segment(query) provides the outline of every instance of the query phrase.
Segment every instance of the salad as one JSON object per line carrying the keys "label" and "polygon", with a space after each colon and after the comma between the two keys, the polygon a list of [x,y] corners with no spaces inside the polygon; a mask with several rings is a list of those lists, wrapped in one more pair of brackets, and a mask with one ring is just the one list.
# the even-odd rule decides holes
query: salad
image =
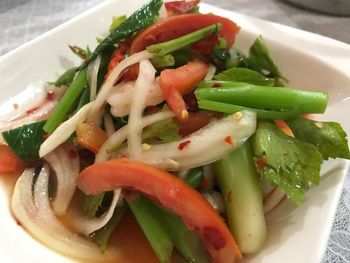
{"label": "salad", "polygon": [[288,87],[288,80],[280,71],[272,59],[262,36],[258,36],[245,55],[233,44],[241,27],[229,19],[213,14],[201,14],[196,0],[169,1],[152,0],[129,16],[114,17],[107,37],[98,36],[95,50],[69,45],[73,53],[81,58],[81,63],[63,73],[56,81],[45,83],[44,88],[33,85],[4,104],[12,105],[12,110],[2,112],[0,127],[0,173],[18,177],[13,192],[11,206],[14,217],[32,236],[54,250],[70,257],[86,261],[143,262],[238,262],[246,255],[257,253],[263,249],[267,234],[265,216],[287,198],[302,206],[306,190],[320,182],[320,170],[323,160],[350,157],[346,134],[338,123],[317,121],[314,114],[322,114],[326,109],[329,96],[325,93],[309,91]]}

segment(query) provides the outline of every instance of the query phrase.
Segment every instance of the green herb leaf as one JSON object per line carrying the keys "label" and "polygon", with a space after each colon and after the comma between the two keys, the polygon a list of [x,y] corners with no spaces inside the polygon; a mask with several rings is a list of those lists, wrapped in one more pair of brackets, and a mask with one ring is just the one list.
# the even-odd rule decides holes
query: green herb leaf
{"label": "green herb leaf", "polygon": [[287,81],[287,79],[283,77],[278,68],[272,59],[270,55],[266,44],[262,37],[263,36],[259,36],[252,45],[249,50],[249,56],[245,60],[249,68],[258,71],[263,74],[266,75],[266,74],[272,77],[276,78],[280,78],[286,81]]}
{"label": "green herb leaf", "polygon": [[300,205],[304,198],[304,193],[309,189],[309,183],[318,184],[320,179],[320,169],[322,162],[322,156],[317,147],[312,144],[307,143],[286,135],[272,122],[264,121],[260,121],[258,125],[256,133],[253,137],[252,143],[256,157],[260,162],[266,165],[258,167],[262,177],[278,187],[287,194],[287,196]]}
{"label": "green herb leaf", "polygon": [[43,142],[45,133],[43,127],[47,121],[42,121],[34,123],[26,125],[7,131],[3,132],[2,135],[5,140],[13,152],[20,158],[25,161],[31,161],[39,159],[39,152],[40,146]]}
{"label": "green herb leaf", "polygon": [[102,207],[102,203],[105,196],[105,192],[102,193],[97,195],[83,195],[83,206],[85,214],[89,217],[95,217],[99,208]]}
{"label": "green herb leaf", "polygon": [[315,121],[310,119],[302,118],[296,118],[298,119],[288,120],[287,123],[293,132],[294,136],[298,139],[312,144],[318,147],[318,150],[322,153],[323,159],[336,158],[343,158],[350,159],[350,154],[348,144],[346,137],[347,136],[345,132],[342,128],[339,123],[333,122],[323,122]]}
{"label": "green herb leaf", "polygon": [[234,67],[226,70],[222,72],[215,76],[213,77],[217,80],[223,81],[242,82],[246,82],[252,84],[264,86],[274,86],[275,82],[275,80],[267,77],[263,75],[258,72],[251,70],[247,68],[240,68]]}
{"label": "green herb leaf", "polygon": [[70,69],[69,69],[62,74],[53,84],[58,87],[63,85],[68,86],[71,84],[76,74],[77,68],[78,67],[74,67]]}
{"label": "green herb leaf", "polygon": [[102,253],[106,253],[108,244],[108,242],[113,232],[116,228],[120,222],[124,215],[128,207],[125,203],[120,206],[117,206],[114,212],[112,217],[106,225],[102,228],[96,231],[92,234],[91,235],[92,240],[99,246]]}
{"label": "green herb leaf", "polygon": [[199,187],[201,180],[202,182],[203,176],[203,168],[201,167],[197,167],[189,170],[184,177],[183,180],[189,185],[193,188],[197,189]]}
{"label": "green herb leaf", "polygon": [[152,0],[151,2],[143,6],[138,10],[136,11],[130,16],[107,36],[96,48],[91,56],[90,61],[94,60],[96,57],[102,53],[108,48],[117,44],[136,33],[142,29],[154,23],[158,17],[160,8],[162,5],[162,0]]}
{"label": "green herb leaf", "polygon": [[155,68],[161,68],[173,66],[175,64],[175,60],[173,56],[169,54],[168,55],[162,56],[156,56],[151,59],[151,61],[152,63]]}
{"label": "green herb leaf", "polygon": [[166,143],[179,140],[180,139],[179,130],[179,126],[174,120],[170,118],[153,124],[149,126],[144,130],[142,134],[142,138],[143,142],[148,143],[154,144],[159,143]]}
{"label": "green herb leaf", "polygon": [[110,26],[109,31],[111,32],[121,25],[121,23],[123,23],[127,18],[126,14],[121,16],[115,17],[114,15],[112,18],[112,22]]}

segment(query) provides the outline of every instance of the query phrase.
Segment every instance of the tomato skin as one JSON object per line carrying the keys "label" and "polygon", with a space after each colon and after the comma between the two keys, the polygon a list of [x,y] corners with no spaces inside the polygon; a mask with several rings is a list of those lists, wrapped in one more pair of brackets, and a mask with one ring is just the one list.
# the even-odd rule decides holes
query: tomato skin
{"label": "tomato skin", "polygon": [[12,173],[20,171],[24,169],[25,165],[23,161],[6,145],[1,144],[0,147],[0,173]]}
{"label": "tomato skin", "polygon": [[199,110],[201,111],[195,112],[191,112],[190,111],[189,116],[186,120],[182,120],[178,121],[179,126],[180,124],[179,134],[184,137],[194,132],[207,125],[212,119],[221,117],[222,115],[223,114],[217,112],[207,111]]}
{"label": "tomato skin", "polygon": [[168,15],[176,15],[183,14],[187,13],[191,11],[198,5],[200,1],[198,0],[174,0],[176,1],[165,2],[164,5],[167,11]]}
{"label": "tomato skin", "polygon": [[169,107],[174,112],[176,116],[179,120],[187,118],[188,112],[187,114],[186,105],[181,95],[187,94],[193,90],[196,84],[204,78],[208,70],[208,65],[200,60],[190,61],[188,64],[182,66],[175,69],[170,69],[162,71],[160,75],[159,81],[160,89],[161,89]]}
{"label": "tomato skin", "polygon": [[196,230],[207,248],[212,258],[212,262],[221,263],[233,263],[241,259],[241,253],[228,228],[220,217],[210,204],[195,190],[180,179],[164,171],[146,164],[136,162],[125,159],[116,159],[109,161],[95,164],[83,170],[77,179],[77,186],[86,194],[98,194],[104,191],[112,190],[120,187],[125,188],[130,188],[144,193],[179,215],[190,228]]}
{"label": "tomato skin", "polygon": [[220,22],[223,26],[219,33],[219,36],[225,38],[227,42],[227,47],[230,48],[234,43],[236,34],[239,32],[240,28],[233,22],[229,19],[211,14],[184,14],[175,16],[174,16],[161,20],[147,28],[136,36],[130,47],[130,54],[135,53],[143,50],[150,45],[167,41],[190,33],[200,29]]}
{"label": "tomato skin", "polygon": [[76,129],[77,139],[78,143],[83,147],[95,153],[97,153],[103,144],[107,139],[108,137],[105,131],[104,131],[97,125],[93,122],[85,122],[79,124]]}

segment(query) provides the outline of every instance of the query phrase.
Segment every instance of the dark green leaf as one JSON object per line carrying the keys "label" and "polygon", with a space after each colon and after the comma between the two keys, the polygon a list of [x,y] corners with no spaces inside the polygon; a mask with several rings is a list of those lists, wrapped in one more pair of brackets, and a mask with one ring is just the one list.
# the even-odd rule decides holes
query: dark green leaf
{"label": "dark green leaf", "polygon": [[72,67],[74,68],[69,69],[62,74],[54,83],[54,85],[58,87],[63,85],[68,86],[71,84],[75,76],[77,69],[77,67]]}
{"label": "dark green leaf", "polygon": [[286,135],[272,122],[264,121],[259,121],[258,127],[253,139],[252,143],[258,163],[265,165],[259,165],[259,172],[261,172],[262,177],[278,187],[287,194],[287,196],[293,200],[298,204],[301,204],[304,198],[304,194],[308,189],[310,183],[314,184],[318,184],[320,179],[320,169],[322,162],[322,154],[318,151],[317,147],[312,144],[307,143]]}
{"label": "dark green leaf", "polygon": [[2,135],[5,140],[13,152],[20,158],[25,161],[31,161],[39,159],[39,153],[40,145],[44,142],[45,133],[43,127],[47,121],[42,121],[34,123],[26,125],[7,131],[3,132]]}
{"label": "dark green leaf", "polygon": [[75,113],[79,111],[81,107],[82,107],[86,104],[90,102],[90,89],[87,87],[86,86],[82,93],[79,99],[77,106],[75,110]]}
{"label": "dark green leaf", "polygon": [[345,132],[342,128],[339,123],[333,122],[323,122],[315,121],[310,119],[302,118],[298,118],[293,120],[288,120],[287,123],[292,130],[295,137],[301,140],[312,144],[318,147],[318,150],[322,153],[323,159],[327,160],[329,158],[343,158],[350,159],[350,154],[348,144],[346,137],[347,136]]}
{"label": "dark green leaf", "polygon": [[245,62],[249,65],[247,66],[252,69],[275,78],[280,78],[286,81],[287,79],[282,76],[278,68],[272,59],[270,55],[267,47],[265,42],[261,36],[259,36],[252,45],[249,50],[249,55]]}
{"label": "dark green leaf", "polygon": [[201,167],[197,167],[189,170],[186,174],[183,180],[189,185],[195,189],[199,187],[199,185],[203,178],[203,168]]}
{"label": "dark green leaf", "polygon": [[275,82],[275,80],[267,77],[255,71],[245,68],[241,68],[233,67],[222,72],[215,76],[213,77],[217,80],[224,81],[242,82],[246,82],[252,84],[264,86],[274,86]]}
{"label": "dark green leaf", "polygon": [[162,5],[162,0],[152,0],[151,2],[143,6],[138,10],[136,11],[130,16],[114,30],[100,43],[94,51],[91,57],[90,62],[94,59],[108,48],[117,44],[136,33],[142,29],[154,23],[158,17],[160,8]]}

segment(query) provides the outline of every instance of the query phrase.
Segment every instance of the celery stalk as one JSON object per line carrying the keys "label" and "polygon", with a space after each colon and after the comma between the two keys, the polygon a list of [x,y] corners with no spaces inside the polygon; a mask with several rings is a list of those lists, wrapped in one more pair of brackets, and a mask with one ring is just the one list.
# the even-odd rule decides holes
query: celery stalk
{"label": "celery stalk", "polygon": [[174,245],[180,253],[186,260],[186,262],[190,262],[207,263],[211,262],[210,257],[207,252],[201,240],[197,234],[194,230],[189,230],[180,217],[176,215],[166,211],[160,209],[160,215],[163,219],[162,222]]}
{"label": "celery stalk", "polygon": [[140,195],[137,199],[128,201],[129,206],[137,221],[140,226],[153,249],[158,258],[161,263],[166,263],[170,262],[171,257],[173,248],[172,242],[167,232],[162,225],[162,219],[159,215],[159,208],[153,204],[150,200]]}
{"label": "celery stalk", "polygon": [[263,207],[262,192],[259,183],[259,179],[253,163],[253,155],[249,140],[222,159],[214,163],[214,171],[217,177],[220,188],[224,197],[228,222],[231,230],[242,252],[247,254],[259,252],[265,244],[266,236],[266,226]]}

